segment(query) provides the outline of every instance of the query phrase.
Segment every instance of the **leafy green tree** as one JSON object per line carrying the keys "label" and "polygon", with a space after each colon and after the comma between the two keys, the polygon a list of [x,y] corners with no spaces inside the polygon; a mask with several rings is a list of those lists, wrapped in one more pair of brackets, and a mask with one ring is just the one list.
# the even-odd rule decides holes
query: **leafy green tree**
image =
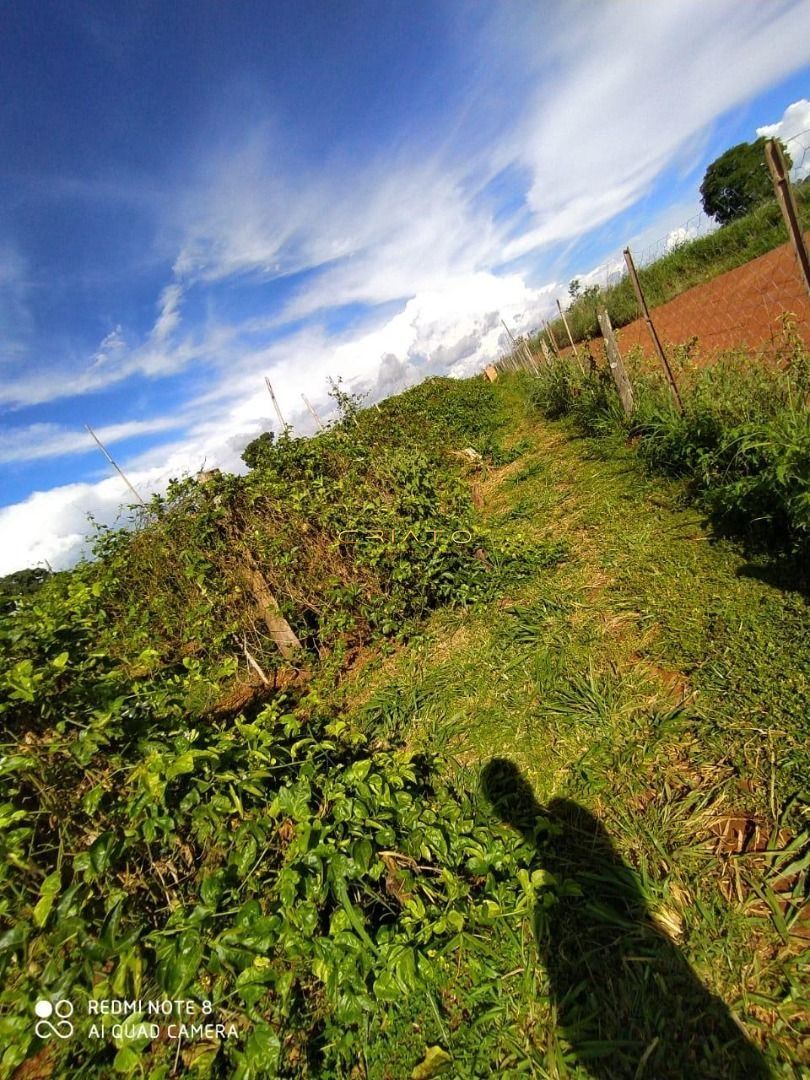
{"label": "leafy green tree", "polygon": [[[773,196],[773,188],[765,157],[765,138],[761,137],[752,143],[741,143],[730,148],[708,166],[700,190],[704,211],[724,225],[747,214],[758,205]],[[792,161],[783,144],[783,149],[788,167],[792,166]]]}
{"label": "leafy green tree", "polygon": [[274,432],[270,431],[262,433],[255,439],[250,442],[245,448],[241,456],[243,461],[252,469],[257,467],[270,453],[274,444],[275,439]]}

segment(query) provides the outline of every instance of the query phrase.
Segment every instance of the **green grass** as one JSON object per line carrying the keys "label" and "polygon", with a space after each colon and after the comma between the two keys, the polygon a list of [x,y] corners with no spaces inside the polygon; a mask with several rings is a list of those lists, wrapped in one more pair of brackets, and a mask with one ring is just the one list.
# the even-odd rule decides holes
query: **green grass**
{"label": "green grass", "polygon": [[[752,564],[729,542],[713,540],[679,484],[646,476],[634,451],[581,440],[567,425],[528,418],[513,380],[499,382],[502,403],[519,421],[514,434],[533,443],[518,463],[490,477],[485,512],[493,534],[514,534],[517,520],[527,543],[565,539],[570,556],[478,612],[436,612],[418,642],[363,669],[340,689],[343,704],[374,732],[392,732],[415,748],[441,745],[458,783],[470,783],[491,761],[506,759],[518,770],[541,809],[572,801],[604,827],[591,867],[569,854],[539,849],[538,864],[594,890],[586,910],[568,923],[551,912],[551,929],[527,924],[514,941],[501,941],[500,972],[518,971],[487,1004],[489,1023],[476,1029],[489,1049],[487,1068],[501,1075],[634,1076],[641,1052],[633,1040],[657,1033],[643,1076],[758,1075],[758,1065],[734,1056],[704,1072],[683,1062],[691,1009],[716,1008],[702,988],[726,1002],[765,1055],[774,1076],[799,1076],[808,1059],[808,994],[800,973],[807,955],[797,934],[799,900],[787,900],[784,916],[767,885],[795,855],[734,857],[718,850],[717,830],[734,817],[766,837],[783,829],[802,851],[807,842],[806,805],[794,798],[806,782],[810,712],[810,652],[804,596],[768,583],[768,563]],[[600,874],[611,880],[624,863],[632,872],[631,904],[646,906],[650,918],[631,917],[621,942],[607,933],[616,964],[634,973],[629,981],[603,969],[577,1008],[561,1006],[553,984],[593,966],[620,902],[600,908]],[[443,1044],[456,1056],[458,1075],[486,1075],[461,1033],[449,1032]],[[371,1076],[399,1076],[380,1060],[368,1062]],[[649,926],[663,928],[676,949],[661,949]],[[560,949],[575,958],[561,975],[553,966]],[[598,1038],[584,1020],[599,1011]],[[684,957],[700,982],[696,984],[680,964]],[[678,1002],[665,988],[680,987]],[[638,970],[627,957],[641,955]]]}
{"label": "green grass", "polygon": [[[778,205],[774,202],[767,202],[744,217],[710,234],[679,246],[659,260],[639,269],[639,276],[649,307],[655,307],[667,302],[687,290],[748,262],[787,242],[788,238]],[[601,336],[596,313],[597,304],[606,306],[614,328],[625,326],[640,316],[631,281],[626,275],[618,284],[577,299],[565,313],[574,341],[580,341]],[[804,184],[795,188],[801,223],[804,229],[810,229],[810,185]],[[568,342],[562,319],[551,322],[552,331],[558,342]]]}
{"label": "green grass", "polygon": [[[408,1080],[439,1046],[452,1077],[712,1077],[801,1076],[810,1056],[802,910],[809,861],[807,801],[810,656],[806,597],[762,555],[756,562],[708,531],[682,480],[652,477],[635,450],[614,439],[583,439],[569,421],[547,421],[526,404],[526,379],[508,377],[489,390],[435,383],[360,420],[360,445],[374,442],[362,424],[417,431],[434,409],[454,424],[448,445],[431,434],[431,459],[473,444],[485,461],[458,464],[457,481],[476,484],[475,590],[464,604],[441,603],[402,619],[394,636],[363,637],[352,656],[314,663],[302,684],[234,716],[193,715],[194,670],[159,683],[144,669],[124,686],[98,648],[97,595],[80,575],[68,580],[70,611],[46,607],[51,584],[36,593],[40,622],[21,624],[48,646],[38,666],[20,659],[7,674],[6,726],[19,737],[0,760],[4,777],[0,1029],[6,1043],[0,1075],[10,1077],[23,1059],[56,1077],[130,1075],[164,1080],[174,1068],[166,1043],[105,1048],[79,1039],[57,1051],[32,1040],[31,1002],[38,994],[208,998],[240,1031],[231,1045],[182,1048],[182,1069],[201,1077],[301,1076]],[[10,617],[2,645],[15,656],[31,649]]]}

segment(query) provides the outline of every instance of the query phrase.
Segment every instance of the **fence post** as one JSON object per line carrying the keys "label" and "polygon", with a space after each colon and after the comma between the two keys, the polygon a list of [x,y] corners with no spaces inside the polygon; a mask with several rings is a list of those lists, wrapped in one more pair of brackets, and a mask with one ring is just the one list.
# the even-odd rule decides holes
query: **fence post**
{"label": "fence post", "polygon": [[539,369],[532,353],[525,339],[521,344],[523,354],[529,366],[529,369],[537,373]]}
{"label": "fence post", "polygon": [[765,145],[765,154],[776,196],[807,289],[810,294],[810,256],[800,223],[798,210],[790,183],[787,167],[782,148],[778,140],[768,139]]}
{"label": "fence post", "polygon": [[316,411],[309,401],[305,394],[302,393],[301,396],[309,412],[319,426],[321,430],[325,430],[325,425]]}
{"label": "fence post", "polygon": [[272,401],[281,430],[282,435],[286,429],[286,424],[283,417],[277,400],[271,384],[269,378],[265,376],[266,385],[271,397]]}
{"label": "fence post", "polygon": [[641,286],[631,252],[628,246],[623,252],[625,260],[639,306],[651,337],[656,352],[661,362],[672,393],[680,412],[683,412],[683,405],[676,382],[649,311]]}
{"label": "fence post", "polygon": [[578,364],[583,374],[585,374],[585,368],[575,344],[564,312],[558,299],[556,303],[572,348]]}
{"label": "fence post", "polygon": [[544,320],[543,324],[548,335],[555,353],[558,357],[560,354],[560,349],[553,332],[550,323]]}
{"label": "fence post", "polygon": [[552,363],[551,353],[548,346],[545,341],[541,339],[540,344],[544,357],[547,363],[550,364]]}
{"label": "fence post", "polygon": [[611,323],[607,309],[603,308],[597,315],[604,342],[610,368],[625,415],[629,418],[633,412],[634,404],[632,386],[626,371]]}

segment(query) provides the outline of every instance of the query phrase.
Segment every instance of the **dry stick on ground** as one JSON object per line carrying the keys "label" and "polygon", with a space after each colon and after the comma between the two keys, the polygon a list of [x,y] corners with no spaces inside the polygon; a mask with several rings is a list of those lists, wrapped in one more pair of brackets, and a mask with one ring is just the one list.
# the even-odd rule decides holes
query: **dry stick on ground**
{"label": "dry stick on ground", "polygon": [[570,343],[579,366],[583,374],[585,374],[585,368],[575,344],[564,312],[558,299],[556,302],[561,317]]}
{"label": "dry stick on ground", "polygon": [[680,412],[683,412],[683,405],[674,375],[671,369],[662,344],[651,316],[640,283],[632,255],[628,246],[623,252],[628,271],[642,315],[645,321],[656,352],[660,360],[669,384],[670,389]]}
{"label": "dry stick on ground", "polygon": [[776,196],[799,266],[806,288],[810,294],[810,256],[805,238],[800,225],[798,210],[789,178],[787,166],[779,140],[767,139],[765,146],[765,156],[770,172]]}
{"label": "dry stick on ground", "polygon": [[598,320],[604,342],[610,368],[625,415],[629,418],[633,412],[634,404],[632,386],[626,371],[606,307],[598,311]]}
{"label": "dry stick on ground", "polygon": [[308,410],[319,426],[321,430],[325,430],[325,425],[316,411],[307,398],[302,392],[301,396]]}
{"label": "dry stick on ground", "polygon": [[283,417],[278,403],[271,384],[269,378],[265,377],[266,386],[270,394],[277,418],[281,428],[281,434],[286,430],[286,424]]}

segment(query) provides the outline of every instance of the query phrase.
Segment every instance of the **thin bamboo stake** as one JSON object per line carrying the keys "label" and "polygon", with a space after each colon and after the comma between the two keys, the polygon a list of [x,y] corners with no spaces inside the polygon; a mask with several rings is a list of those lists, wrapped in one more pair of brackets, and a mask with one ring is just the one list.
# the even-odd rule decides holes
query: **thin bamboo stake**
{"label": "thin bamboo stake", "polygon": [[271,384],[269,378],[265,375],[265,383],[270,394],[275,411],[282,433],[286,430],[286,424],[283,417],[277,400]]}
{"label": "thin bamboo stake", "polygon": [[544,327],[548,335],[554,351],[558,357],[560,354],[560,349],[552,329],[550,323],[545,320],[543,320]]}
{"label": "thin bamboo stake", "polygon": [[125,474],[106,449],[93,430],[89,425],[85,424],[86,429],[93,439],[109,463],[121,477],[128,488],[143,507],[147,507],[147,504],[129,480]]}
{"label": "thin bamboo stake", "polygon": [[307,398],[302,392],[301,396],[308,410],[319,426],[321,430],[325,430],[325,425]]}
{"label": "thin bamboo stake", "polygon": [[585,368],[575,344],[564,312],[558,299],[556,302],[558,309],[566,330],[570,343],[578,364],[584,375],[585,372]]}

